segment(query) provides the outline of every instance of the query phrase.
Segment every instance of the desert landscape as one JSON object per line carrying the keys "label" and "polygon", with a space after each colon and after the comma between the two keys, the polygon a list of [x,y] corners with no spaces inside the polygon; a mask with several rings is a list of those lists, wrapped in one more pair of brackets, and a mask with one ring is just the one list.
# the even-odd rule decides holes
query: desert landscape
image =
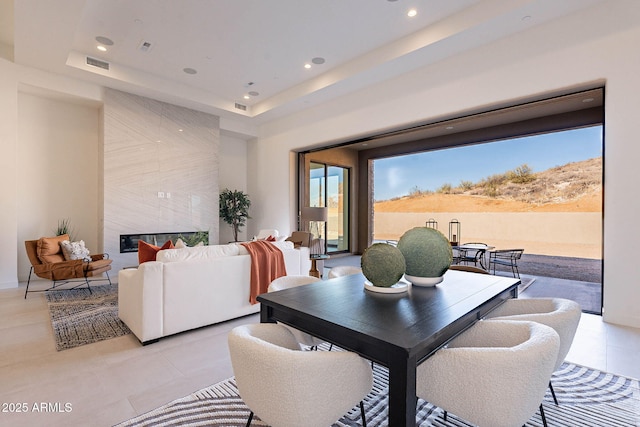
{"label": "desert landscape", "polygon": [[571,163],[535,173],[525,165],[504,173],[490,176],[476,183],[462,182],[455,187],[446,183],[436,191],[422,191],[416,188],[407,196],[376,202],[374,206],[374,240],[397,240],[407,230],[413,227],[422,226],[431,218],[437,222],[439,230],[449,238],[449,222],[455,219],[460,222],[460,242],[483,242],[500,249],[513,248],[522,248],[530,254],[602,259],[602,157],[583,161]]}

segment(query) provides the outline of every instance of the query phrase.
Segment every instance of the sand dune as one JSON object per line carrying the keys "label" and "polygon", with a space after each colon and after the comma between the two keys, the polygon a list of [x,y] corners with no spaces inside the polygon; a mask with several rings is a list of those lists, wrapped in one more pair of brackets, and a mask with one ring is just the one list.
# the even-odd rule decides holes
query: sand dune
{"label": "sand dune", "polygon": [[547,203],[537,204],[518,201],[493,198],[485,196],[457,194],[445,194],[435,193],[416,196],[407,196],[399,199],[376,202],[374,206],[375,212],[410,212],[415,213],[426,212],[600,212],[602,208],[602,193],[600,191],[587,194],[575,199],[557,203]]}

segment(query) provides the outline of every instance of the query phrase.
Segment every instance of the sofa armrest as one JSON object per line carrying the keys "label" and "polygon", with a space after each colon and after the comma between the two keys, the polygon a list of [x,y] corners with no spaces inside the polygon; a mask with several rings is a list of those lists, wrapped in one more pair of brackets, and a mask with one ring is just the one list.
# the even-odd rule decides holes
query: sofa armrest
{"label": "sofa armrest", "polygon": [[138,268],[122,269],[118,275],[118,316],[142,343],[158,339],[163,336],[163,263],[153,261],[141,264]]}

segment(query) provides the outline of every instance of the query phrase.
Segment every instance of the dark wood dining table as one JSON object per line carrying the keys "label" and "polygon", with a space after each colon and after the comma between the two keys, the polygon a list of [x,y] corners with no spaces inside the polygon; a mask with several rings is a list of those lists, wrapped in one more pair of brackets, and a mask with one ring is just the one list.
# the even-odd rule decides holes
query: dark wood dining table
{"label": "dark wood dining table", "polygon": [[433,287],[409,286],[407,291],[402,293],[377,293],[364,289],[365,276],[358,274],[320,281],[307,285],[259,295],[257,299],[261,304],[261,322],[282,322],[387,367],[389,371],[389,426],[415,426],[417,397],[416,392],[416,366],[456,336],[468,328],[505,300],[517,297],[519,279],[448,270],[441,283]]}

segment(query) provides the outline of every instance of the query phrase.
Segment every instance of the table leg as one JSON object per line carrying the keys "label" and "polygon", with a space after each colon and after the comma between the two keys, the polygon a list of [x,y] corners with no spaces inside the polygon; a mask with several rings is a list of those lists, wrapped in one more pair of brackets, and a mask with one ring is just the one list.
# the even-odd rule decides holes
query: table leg
{"label": "table leg", "polygon": [[416,389],[416,361],[415,357],[406,358],[406,354],[402,357],[394,357],[389,366],[389,413],[388,426],[408,426],[415,427],[416,423],[416,408],[417,404]]}

